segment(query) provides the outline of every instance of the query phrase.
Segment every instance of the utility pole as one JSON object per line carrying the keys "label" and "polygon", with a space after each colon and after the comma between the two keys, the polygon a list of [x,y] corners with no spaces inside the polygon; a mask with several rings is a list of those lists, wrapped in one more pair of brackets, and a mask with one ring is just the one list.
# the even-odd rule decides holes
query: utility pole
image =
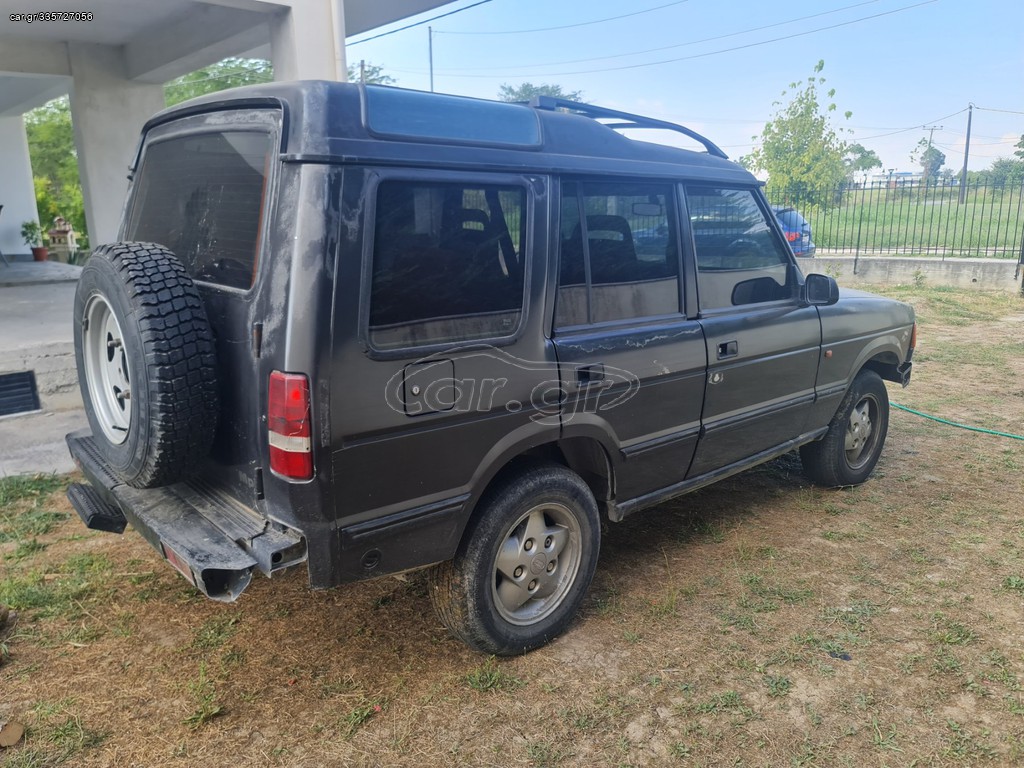
{"label": "utility pole", "polygon": [[428,51],[429,61],[430,83],[430,91],[434,93],[434,78],[433,63],[432,40],[432,27],[428,25]]}
{"label": "utility pole", "polygon": [[971,128],[973,109],[974,105],[971,102],[969,105],[963,166],[961,176],[958,204],[963,205],[966,200],[968,164]]}
{"label": "utility pole", "polygon": [[935,130],[943,130],[943,126],[933,126],[922,126],[922,129],[929,130],[929,136],[927,149],[931,149],[932,143],[933,134]]}
{"label": "utility pole", "polygon": [[360,63],[360,83],[365,85],[366,81],[365,68],[365,60],[361,58]]}

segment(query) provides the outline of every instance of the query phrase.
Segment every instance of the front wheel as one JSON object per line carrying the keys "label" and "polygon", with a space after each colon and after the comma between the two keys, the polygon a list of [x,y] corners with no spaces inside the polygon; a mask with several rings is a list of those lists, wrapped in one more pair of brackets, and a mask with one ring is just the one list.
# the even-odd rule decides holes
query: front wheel
{"label": "front wheel", "polygon": [[519,655],[542,645],[564,632],[573,619],[591,583],[597,563],[600,540],[599,514],[592,493],[579,476],[564,467],[552,464],[537,465],[503,481],[490,490],[466,532],[455,558],[432,569],[429,594],[437,615],[453,635],[481,652],[497,655]]}
{"label": "front wheel", "polygon": [[805,473],[813,482],[828,487],[849,486],[863,483],[871,474],[881,454],[887,433],[889,414],[889,402],[886,388],[880,376],[870,369],[864,369],[857,375],[829,425],[828,431],[822,440],[802,446],[800,452]]}

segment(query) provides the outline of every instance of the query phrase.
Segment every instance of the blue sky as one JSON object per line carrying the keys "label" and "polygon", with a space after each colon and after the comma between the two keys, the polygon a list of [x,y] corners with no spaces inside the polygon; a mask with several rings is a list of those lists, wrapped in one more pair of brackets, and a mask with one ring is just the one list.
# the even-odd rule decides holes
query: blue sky
{"label": "blue sky", "polygon": [[[933,139],[955,170],[962,165],[968,103],[975,103],[969,168],[984,169],[997,157],[1013,156],[1013,145],[1024,132],[1024,2],[1016,0],[798,0],[770,3],[763,0],[638,0],[628,3],[605,0],[493,0],[432,22],[435,91],[495,98],[502,83],[555,83],[567,90],[581,90],[588,102],[680,122],[708,136],[735,158],[747,152],[788,84],[809,77],[819,59],[824,59],[825,89],[836,88],[833,125],[850,130],[842,136],[877,151],[885,169],[914,170],[909,154],[928,132],[919,126],[937,124]],[[380,65],[404,87],[429,90],[427,25],[352,45],[372,34],[349,38],[348,61]],[[378,34],[478,2],[461,0],[371,33]]]}

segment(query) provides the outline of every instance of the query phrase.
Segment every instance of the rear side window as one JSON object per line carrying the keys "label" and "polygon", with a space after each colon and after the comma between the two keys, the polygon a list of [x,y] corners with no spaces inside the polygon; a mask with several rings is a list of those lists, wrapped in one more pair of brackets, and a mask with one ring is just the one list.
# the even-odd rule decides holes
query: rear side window
{"label": "rear side window", "polygon": [[675,200],[671,186],[666,184],[603,182],[565,182],[563,186],[561,205],[559,287],[556,302],[555,327],[660,316],[679,312],[679,256],[676,243],[674,214]]}
{"label": "rear side window", "polygon": [[380,350],[508,336],[518,330],[523,310],[526,227],[526,193],[523,187],[395,180],[382,182],[377,189],[369,327],[370,342]]}
{"label": "rear side window", "polygon": [[260,132],[226,131],[197,134],[168,139],[147,146],[135,184],[134,202],[126,233],[127,240],[161,243],[174,252],[193,278],[233,288],[248,289],[254,282],[263,200],[272,142],[272,135]]}

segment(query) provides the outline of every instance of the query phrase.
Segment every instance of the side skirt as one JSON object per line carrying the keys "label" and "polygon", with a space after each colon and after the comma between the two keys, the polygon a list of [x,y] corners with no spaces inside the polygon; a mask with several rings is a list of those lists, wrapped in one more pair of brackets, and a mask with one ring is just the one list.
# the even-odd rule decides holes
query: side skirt
{"label": "side skirt", "polygon": [[608,515],[610,520],[617,522],[635,512],[658,504],[669,499],[701,488],[783,455],[805,444],[821,438],[827,431],[827,427],[822,427],[740,461],[626,501],[608,504]]}

